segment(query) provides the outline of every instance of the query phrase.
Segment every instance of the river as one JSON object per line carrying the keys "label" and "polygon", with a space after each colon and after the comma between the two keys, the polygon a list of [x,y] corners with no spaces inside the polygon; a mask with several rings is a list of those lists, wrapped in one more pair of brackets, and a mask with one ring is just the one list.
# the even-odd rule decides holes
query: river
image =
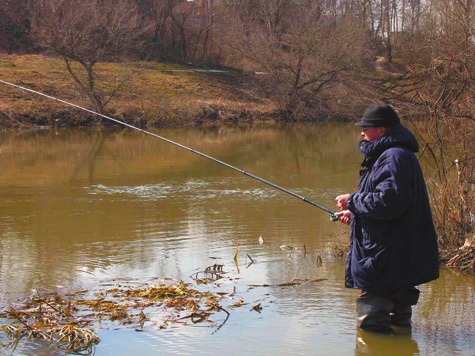
{"label": "river", "polygon": [[[233,292],[248,305],[230,310],[230,317],[221,328],[174,324],[163,330],[150,322],[140,333],[133,327],[118,324],[96,325],[94,330],[102,340],[94,350],[96,356],[123,355],[223,355],[309,355],[475,355],[475,277],[443,268],[439,280],[421,286],[421,299],[414,311],[412,330],[384,336],[356,331],[353,301],[359,291],[344,288],[344,261],[333,254],[334,247],[348,244],[348,228],[342,224],[331,222],[327,213],[237,172],[150,136],[123,129],[83,130],[43,130],[0,134],[0,308],[30,296],[33,291],[65,295],[79,291],[106,288],[111,285],[134,286],[145,283],[152,285],[166,279],[194,284],[192,275],[216,263],[224,265],[225,281],[208,287],[227,293]],[[293,191],[331,209],[335,208],[334,196],[355,190],[361,156],[357,149],[359,131],[352,125],[323,124],[272,128],[240,128],[156,130],[158,134],[212,156]],[[0,351],[12,355],[62,355],[62,351],[53,345],[22,340],[14,351],[7,346],[9,340],[2,333]],[[294,286],[252,287],[287,283],[297,278],[310,281]],[[251,308],[259,304],[263,308],[259,312]],[[292,250],[281,250],[282,245],[292,246]],[[236,264],[233,259],[238,244]]]}

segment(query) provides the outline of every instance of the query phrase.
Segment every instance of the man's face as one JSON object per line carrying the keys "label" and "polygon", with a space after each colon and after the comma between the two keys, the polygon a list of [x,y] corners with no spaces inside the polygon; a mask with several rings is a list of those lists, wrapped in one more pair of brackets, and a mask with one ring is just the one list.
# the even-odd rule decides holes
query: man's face
{"label": "man's face", "polygon": [[363,140],[370,141],[368,142],[374,141],[383,136],[386,130],[382,127],[378,127],[376,128],[362,128],[361,136],[365,139]]}

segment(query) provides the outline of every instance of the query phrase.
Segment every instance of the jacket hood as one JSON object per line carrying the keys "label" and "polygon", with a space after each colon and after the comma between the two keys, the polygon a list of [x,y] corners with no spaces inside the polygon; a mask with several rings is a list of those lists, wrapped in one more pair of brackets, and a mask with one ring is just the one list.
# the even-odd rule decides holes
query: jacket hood
{"label": "jacket hood", "polygon": [[419,152],[419,144],[415,136],[411,131],[401,124],[400,124],[395,127],[387,129],[385,135],[376,140],[371,142],[364,140],[360,141],[359,151],[364,154],[365,158],[362,163],[362,166],[367,167],[376,161],[383,152],[392,147],[402,147],[410,150],[414,152]]}

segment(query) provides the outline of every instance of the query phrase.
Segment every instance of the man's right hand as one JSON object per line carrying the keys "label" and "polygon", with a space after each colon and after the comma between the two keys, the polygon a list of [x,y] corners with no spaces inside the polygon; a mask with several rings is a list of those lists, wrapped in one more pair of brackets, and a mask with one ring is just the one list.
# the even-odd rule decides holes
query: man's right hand
{"label": "man's right hand", "polygon": [[346,210],[339,212],[335,213],[335,214],[339,219],[342,223],[349,225],[350,224],[351,214],[352,214],[351,211],[347,210]]}

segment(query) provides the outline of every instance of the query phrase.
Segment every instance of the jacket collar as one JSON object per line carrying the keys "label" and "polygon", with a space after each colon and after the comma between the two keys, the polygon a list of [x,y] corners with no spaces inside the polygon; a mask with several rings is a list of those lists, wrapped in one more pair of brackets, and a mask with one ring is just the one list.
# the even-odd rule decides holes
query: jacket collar
{"label": "jacket collar", "polygon": [[392,147],[402,147],[418,153],[419,145],[416,138],[409,129],[400,124],[393,128],[387,129],[386,134],[374,141],[361,140],[359,144],[359,150],[365,157],[361,165],[364,167],[370,167],[380,156],[383,152]]}

